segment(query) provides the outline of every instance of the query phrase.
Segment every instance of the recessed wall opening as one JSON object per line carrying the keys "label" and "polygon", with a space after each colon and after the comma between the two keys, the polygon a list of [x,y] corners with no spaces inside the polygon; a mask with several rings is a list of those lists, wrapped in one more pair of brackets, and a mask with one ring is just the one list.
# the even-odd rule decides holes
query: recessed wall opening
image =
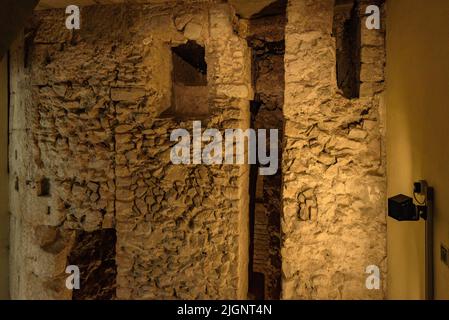
{"label": "recessed wall opening", "polygon": [[73,300],[101,300],[114,299],[116,295],[116,277],[117,271],[115,258],[116,256],[116,233],[115,229],[104,229],[91,232],[76,230],[76,239],[68,257],[68,265],[75,265],[79,267],[80,271],[80,289],[73,290],[72,297]]}
{"label": "recessed wall opening", "polygon": [[186,43],[172,48],[172,106],[169,112],[174,116],[181,119],[196,118],[203,118],[207,117],[209,113],[208,98],[207,73],[207,64],[205,58],[205,48],[194,41],[189,41]]}
{"label": "recessed wall opening", "polygon": [[44,178],[41,179],[38,184],[38,196],[42,197],[46,197],[50,196],[50,181],[49,179],[44,177]]}
{"label": "recessed wall opening", "polygon": [[[251,126],[256,129],[278,129],[279,137],[279,165],[281,162],[282,152],[284,87],[284,75],[285,31],[286,17],[285,13],[286,1],[277,1],[254,16],[250,21],[250,35],[247,40],[253,52],[252,63],[253,86],[255,90],[255,99],[251,104]],[[268,300],[280,299],[281,289],[281,257],[280,253],[281,241],[280,221],[281,217],[281,196],[282,178],[281,165],[275,175],[269,176],[262,176],[258,174],[258,165],[253,165],[250,174],[250,232],[249,267],[249,290],[248,295],[249,299]]]}
{"label": "recessed wall opening", "polygon": [[360,55],[361,41],[361,35],[360,31],[361,21],[359,14],[359,5],[358,1],[350,0],[337,0],[334,9],[333,32],[336,42],[336,63],[337,83],[338,87],[346,98],[351,99],[358,98],[360,90],[360,77],[361,59]]}

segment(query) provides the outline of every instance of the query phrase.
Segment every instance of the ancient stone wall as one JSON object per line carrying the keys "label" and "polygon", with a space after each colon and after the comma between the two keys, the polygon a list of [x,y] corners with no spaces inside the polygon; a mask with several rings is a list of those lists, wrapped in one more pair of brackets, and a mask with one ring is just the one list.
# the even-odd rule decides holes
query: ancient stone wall
{"label": "ancient stone wall", "polygon": [[[285,79],[285,102],[283,110],[285,119],[285,129],[283,161],[283,206],[282,229],[284,233],[282,251],[283,285],[283,299],[363,299],[373,298],[380,299],[385,297],[386,235],[385,207],[385,162],[383,142],[384,127],[382,93],[384,61],[384,23],[381,30],[369,30],[365,29],[364,4],[360,6],[361,34],[360,99],[347,100],[338,88],[336,78],[336,39],[332,36],[334,9],[334,0],[290,0],[288,7],[288,22],[286,28]],[[365,287],[366,269],[368,265],[377,265],[381,271],[381,289],[369,290]]]}
{"label": "ancient stone wall", "polygon": [[[209,1],[183,4],[95,6],[82,8],[82,25],[79,31],[69,31],[64,26],[65,13],[63,9],[36,12],[33,21],[12,48],[11,163],[11,186],[12,298],[71,298],[71,292],[65,289],[65,267],[71,261],[80,261],[82,270],[96,271],[103,266],[112,279],[103,290],[81,276],[81,289],[74,298],[116,297],[122,299],[179,298],[245,298],[247,292],[248,194],[248,167],[244,165],[172,165],[170,159],[172,129],[183,128],[192,131],[192,119],[180,120],[160,115],[171,106],[171,47],[193,40],[205,47],[207,65],[209,116],[203,120],[203,128],[245,128],[249,127],[250,73],[250,55],[246,42],[233,32],[234,14],[230,6]],[[108,252],[96,254],[93,247],[76,245],[91,240],[101,246],[106,241],[117,241],[114,246],[105,246]]]}
{"label": "ancient stone wall", "polygon": [[[107,5],[82,8],[82,29],[72,32],[65,28],[64,9],[40,11],[11,48],[10,163],[11,259],[11,298],[84,299],[108,298],[131,299],[247,298],[249,227],[249,165],[173,165],[170,160],[172,129],[185,128],[192,134],[192,113],[177,106],[173,114],[172,48],[192,40],[204,47],[207,66],[207,108],[201,110],[202,129],[249,128],[253,85],[260,95],[261,110],[252,125],[265,128],[282,127],[282,172],[257,184],[261,219],[254,222],[264,229],[277,211],[281,211],[281,229],[263,230],[263,234],[281,234],[282,298],[319,299],[385,298],[385,172],[383,102],[384,32],[364,28],[364,2],[358,7],[360,20],[360,60],[358,73],[358,99],[347,99],[337,84],[337,46],[341,46],[334,28],[335,17],[334,0],[289,0],[285,33],[285,52],[278,47],[282,40],[276,30],[268,36],[262,27],[251,30],[251,24],[237,18],[231,6],[220,1],[172,2],[154,5]],[[81,289],[74,296],[65,286],[67,264],[79,264],[81,271]],[[374,264],[381,269],[381,290],[366,290],[366,268]],[[251,58],[260,53],[255,81],[251,82]],[[259,33],[261,43],[248,46],[248,36]],[[260,271],[270,273],[270,266],[259,263]]]}

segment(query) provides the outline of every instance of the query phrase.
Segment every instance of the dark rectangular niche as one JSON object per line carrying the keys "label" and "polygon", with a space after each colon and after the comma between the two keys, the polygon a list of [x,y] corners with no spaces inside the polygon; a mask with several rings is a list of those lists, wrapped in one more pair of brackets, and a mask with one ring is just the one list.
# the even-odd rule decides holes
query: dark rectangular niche
{"label": "dark rectangular niche", "polygon": [[75,265],[79,267],[80,271],[80,289],[73,290],[72,296],[72,300],[110,300],[116,298],[116,277],[117,271],[115,258],[116,256],[116,233],[115,229],[103,229],[91,232],[81,231],[83,230],[76,231],[76,237],[74,245],[68,257],[68,265]]}
{"label": "dark rectangular niche", "polygon": [[208,94],[207,71],[207,64],[205,60],[205,48],[194,41],[188,41],[187,43],[171,48],[172,62],[172,98],[171,107],[162,114],[162,116],[173,117],[183,120],[192,119],[204,119],[209,115]]}
{"label": "dark rectangular niche", "polygon": [[336,65],[337,81],[338,87],[341,91],[344,97],[350,99],[359,98],[360,84],[360,77],[361,59],[360,55],[361,41],[361,19],[359,15],[359,2],[354,0],[340,1],[336,2],[334,10],[333,35],[336,40]]}
{"label": "dark rectangular niche", "polygon": [[47,178],[43,178],[39,181],[38,186],[38,191],[37,193],[39,197],[46,197],[50,196],[50,180]]}

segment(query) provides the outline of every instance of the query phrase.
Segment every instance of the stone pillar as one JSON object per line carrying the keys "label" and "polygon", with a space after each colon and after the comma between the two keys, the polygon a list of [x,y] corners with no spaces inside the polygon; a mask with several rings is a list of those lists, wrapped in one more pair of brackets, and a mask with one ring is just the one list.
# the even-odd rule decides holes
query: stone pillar
{"label": "stone pillar", "polygon": [[[40,140],[36,139],[38,129],[44,131],[48,129],[46,119],[37,120],[39,116],[38,106],[33,98],[33,82],[31,78],[31,70],[25,62],[28,43],[25,38],[25,32],[22,31],[12,45],[10,49],[10,108],[9,131],[10,138],[9,153],[10,178],[9,188],[11,217],[10,222],[10,293],[12,299],[53,299],[70,298],[71,294],[65,287],[65,279],[64,274],[70,238],[58,232],[58,226],[64,218],[58,212],[55,205],[55,198],[48,193],[44,195],[41,191],[41,183],[44,177],[48,177],[53,183],[55,175],[49,176],[42,165],[38,144]],[[47,143],[52,144],[52,139],[46,135]],[[50,190],[55,191],[53,186]]]}
{"label": "stone pillar", "polygon": [[117,297],[126,299],[165,298],[198,299],[228,299],[245,298],[247,293],[248,191],[248,165],[175,165],[170,162],[170,151],[174,143],[169,140],[171,131],[178,128],[186,128],[192,134],[192,120],[178,120],[170,118],[159,118],[156,113],[166,92],[159,89],[163,75],[170,77],[170,65],[165,63],[170,56],[169,42],[184,43],[187,39],[194,40],[205,46],[208,71],[209,103],[210,115],[202,124],[202,130],[208,129],[249,128],[250,72],[249,51],[244,40],[233,33],[232,23],[233,15],[228,5],[212,5],[189,13],[177,13],[159,17],[160,23],[146,27],[154,40],[139,52],[147,71],[152,75],[146,85],[145,91],[155,93],[144,107],[139,109],[129,106],[121,109],[116,133],[117,149],[117,196],[116,209],[118,238],[117,243],[117,262],[118,266]]}
{"label": "stone pillar", "polygon": [[[284,234],[282,251],[283,277],[283,299],[381,299],[385,297],[386,228],[385,213],[385,163],[383,151],[383,126],[381,95],[376,93],[366,94],[364,89],[362,98],[349,100],[343,97],[336,84],[336,56],[335,40],[332,36],[333,0],[290,0],[288,7],[288,21],[286,29],[285,80],[286,89],[284,110],[285,122],[285,141],[283,157],[283,208],[282,229]],[[366,269],[370,264],[378,266],[381,273],[381,286],[379,290],[368,290],[365,285]],[[383,64],[378,64],[375,74],[383,74]],[[366,70],[362,65],[362,81],[372,80],[365,78]],[[384,54],[378,51],[374,55],[382,60]],[[361,43],[367,43],[364,36]]]}

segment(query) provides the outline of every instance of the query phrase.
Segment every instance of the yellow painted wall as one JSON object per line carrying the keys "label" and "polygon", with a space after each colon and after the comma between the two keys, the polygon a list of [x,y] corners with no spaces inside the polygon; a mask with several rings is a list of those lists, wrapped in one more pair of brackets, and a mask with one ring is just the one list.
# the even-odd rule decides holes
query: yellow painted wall
{"label": "yellow painted wall", "polygon": [[[415,180],[426,179],[435,189],[435,226],[434,247],[435,299],[449,299],[449,268],[440,262],[439,243],[449,246],[449,0],[387,0],[387,129],[388,191],[389,196],[401,193],[411,196],[412,184]],[[423,299],[425,295],[424,248],[424,222],[397,222],[388,218],[388,265],[389,269],[388,292],[390,299]]]}
{"label": "yellow painted wall", "polygon": [[8,92],[7,85],[7,59],[3,58],[0,62],[0,299],[5,299],[9,298],[8,273],[8,269],[9,261],[8,257],[9,229],[8,179],[7,166],[7,156],[8,116],[8,100],[7,96]]}

